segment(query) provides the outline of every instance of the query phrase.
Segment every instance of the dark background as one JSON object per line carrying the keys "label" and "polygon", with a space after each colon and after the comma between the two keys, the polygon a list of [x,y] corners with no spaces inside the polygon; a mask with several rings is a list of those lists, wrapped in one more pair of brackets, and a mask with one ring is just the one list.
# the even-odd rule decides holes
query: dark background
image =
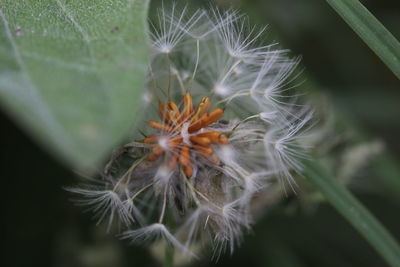
{"label": "dark background", "polygon": [[[144,247],[130,246],[105,233],[104,228],[95,226],[90,214],[82,214],[82,209],[73,205],[69,200],[70,196],[62,187],[77,183],[78,177],[40,148],[3,112],[0,117],[1,129],[1,158],[3,209],[1,213],[4,225],[2,266],[75,266],[80,267],[159,266]],[[222,6],[234,5],[249,15],[253,23],[261,25],[269,24],[272,38],[280,41],[282,47],[291,49],[295,55],[301,55],[304,68],[305,86],[310,85],[310,94],[323,93],[331,99],[336,109],[347,116],[371,138],[378,138],[384,141],[388,152],[398,161],[400,154],[400,82],[329,6],[324,0],[238,0],[234,1],[215,1]],[[273,267],[298,266],[386,266],[384,262],[341,216],[327,204],[323,203],[307,211],[296,197],[287,197],[256,224],[252,232],[247,235],[242,246],[232,256],[224,255],[217,264],[206,260],[194,263],[198,266],[269,266]],[[357,196],[400,241],[400,198],[387,194],[383,189],[369,192],[365,190],[354,190]],[[361,2],[400,40],[400,2],[393,0],[370,0]],[[365,180],[379,181],[380,177],[368,171],[363,173]],[[157,6],[158,1],[154,1],[153,6]]]}

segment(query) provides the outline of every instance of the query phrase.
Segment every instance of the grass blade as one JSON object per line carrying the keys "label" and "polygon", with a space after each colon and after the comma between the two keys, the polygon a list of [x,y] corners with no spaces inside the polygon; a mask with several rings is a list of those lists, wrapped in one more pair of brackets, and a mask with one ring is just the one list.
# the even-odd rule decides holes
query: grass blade
{"label": "grass blade", "polygon": [[307,180],[311,183],[323,194],[327,201],[353,225],[358,231],[376,250],[387,262],[391,266],[400,266],[400,247],[394,239],[375,217],[344,187],[337,182],[328,171],[315,161],[307,161],[304,174]]}
{"label": "grass blade", "polygon": [[400,43],[396,39],[358,0],[326,0],[331,6],[346,22],[381,59],[400,80]]}

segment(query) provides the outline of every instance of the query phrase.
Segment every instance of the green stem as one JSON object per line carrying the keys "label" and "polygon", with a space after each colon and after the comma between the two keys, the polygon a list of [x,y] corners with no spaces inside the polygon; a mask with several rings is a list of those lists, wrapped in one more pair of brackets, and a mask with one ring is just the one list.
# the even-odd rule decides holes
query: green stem
{"label": "green stem", "polygon": [[338,183],[331,174],[316,161],[305,162],[306,167],[304,171],[304,174],[307,180],[313,184],[325,197],[328,202],[333,205],[339,213],[341,213],[376,250],[387,262],[391,266],[395,267],[400,267],[400,248],[398,244],[379,221],[343,186]]}
{"label": "green stem", "polygon": [[343,19],[375,53],[400,80],[400,44],[392,34],[375,18],[373,14],[368,11],[358,0],[326,0],[328,3]]}

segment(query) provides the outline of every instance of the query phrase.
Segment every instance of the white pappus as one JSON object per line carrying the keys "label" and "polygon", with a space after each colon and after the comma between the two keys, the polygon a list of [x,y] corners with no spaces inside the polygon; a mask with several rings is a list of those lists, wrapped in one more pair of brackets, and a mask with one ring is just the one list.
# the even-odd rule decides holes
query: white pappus
{"label": "white pappus", "polygon": [[151,22],[151,55],[146,90],[144,94],[145,104],[142,121],[132,141],[117,151],[107,165],[100,180],[101,186],[68,189],[81,197],[79,204],[89,205],[102,221],[108,215],[109,226],[117,219],[126,230],[121,236],[134,242],[149,242],[162,238],[188,256],[194,256],[192,249],[195,244],[210,243],[217,256],[226,249],[232,252],[252,223],[252,202],[255,196],[268,193],[270,189],[280,187],[284,184],[295,185],[293,173],[301,171],[301,159],[307,156],[303,141],[313,115],[308,108],[298,103],[298,96],[291,96],[291,77],[299,60],[288,57],[288,51],[276,48],[276,44],[263,46],[257,46],[265,29],[257,30],[249,25],[247,18],[232,10],[224,12],[199,10],[190,14],[186,8],[181,9],[174,5],[169,8],[163,7],[159,10],[155,21]]}

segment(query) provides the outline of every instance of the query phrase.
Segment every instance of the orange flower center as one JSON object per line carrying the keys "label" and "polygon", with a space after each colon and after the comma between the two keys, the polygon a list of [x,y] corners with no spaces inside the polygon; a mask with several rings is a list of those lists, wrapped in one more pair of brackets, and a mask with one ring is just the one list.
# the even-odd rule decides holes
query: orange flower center
{"label": "orange flower center", "polygon": [[214,130],[207,129],[208,126],[216,122],[223,116],[224,112],[222,109],[218,108],[210,112],[211,102],[208,97],[203,97],[197,107],[194,107],[192,97],[189,93],[185,93],[183,97],[183,104],[180,110],[172,100],[166,103],[159,102],[159,116],[162,122],[152,120],[148,121],[149,126],[161,132],[147,137],[143,140],[144,143],[153,144],[152,151],[148,158],[149,161],[154,161],[164,154],[168,154],[169,158],[168,164],[171,169],[176,168],[178,164],[181,166],[186,176],[191,177],[193,173],[192,155],[195,153],[202,156],[214,163],[218,165],[219,161],[211,145],[220,145],[228,143],[228,138],[219,132]]}

